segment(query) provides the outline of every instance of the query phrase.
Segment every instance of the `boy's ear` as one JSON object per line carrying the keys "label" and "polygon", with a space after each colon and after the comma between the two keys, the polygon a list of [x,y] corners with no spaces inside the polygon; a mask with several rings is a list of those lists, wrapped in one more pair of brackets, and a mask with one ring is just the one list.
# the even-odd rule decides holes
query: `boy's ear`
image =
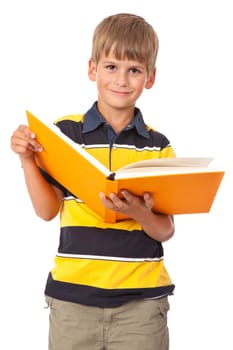
{"label": "boy's ear", "polygon": [[96,63],[91,59],[89,59],[88,66],[88,75],[90,80],[92,81],[96,81]]}
{"label": "boy's ear", "polygon": [[156,68],[154,68],[151,73],[150,73],[146,83],[145,86],[146,89],[148,89],[152,88],[153,84],[154,85],[156,74]]}

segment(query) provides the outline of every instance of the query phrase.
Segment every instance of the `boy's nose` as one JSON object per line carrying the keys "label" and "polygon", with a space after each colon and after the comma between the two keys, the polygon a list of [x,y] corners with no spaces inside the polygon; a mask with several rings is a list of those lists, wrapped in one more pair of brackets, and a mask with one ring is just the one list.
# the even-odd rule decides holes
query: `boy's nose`
{"label": "boy's nose", "polygon": [[128,82],[127,81],[127,75],[125,73],[121,72],[119,72],[116,76],[116,77],[115,81],[117,86],[122,87],[127,86]]}
{"label": "boy's nose", "polygon": [[127,79],[121,77],[117,79],[116,82],[117,86],[123,87],[128,85],[127,80]]}

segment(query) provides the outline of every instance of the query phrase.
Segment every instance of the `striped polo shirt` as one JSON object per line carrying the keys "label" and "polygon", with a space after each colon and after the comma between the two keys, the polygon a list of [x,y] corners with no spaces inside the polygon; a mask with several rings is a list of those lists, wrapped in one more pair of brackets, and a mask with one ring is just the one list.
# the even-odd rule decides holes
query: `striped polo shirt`
{"label": "striped polo shirt", "polygon": [[[64,198],[60,213],[60,240],[57,253],[54,260],[54,267],[49,273],[45,290],[45,294],[58,299],[87,305],[103,307],[114,307],[133,300],[148,298],[159,298],[173,293],[174,286],[164,265],[162,242],[154,240],[146,234],[138,223],[130,219],[113,223],[106,223],[94,212],[88,207],[82,199],[74,196],[48,175],[43,173],[47,180],[60,188],[64,194]],[[146,159],[166,157],[175,157],[174,152],[167,138],[162,134],[146,125],[139,109],[135,107],[135,114],[130,124],[117,135],[98,112],[96,103],[91,107],[85,114],[68,116],[58,119],[55,123],[61,131],[82,147],[110,170],[114,171],[129,163]],[[89,186],[95,186],[94,182]]]}

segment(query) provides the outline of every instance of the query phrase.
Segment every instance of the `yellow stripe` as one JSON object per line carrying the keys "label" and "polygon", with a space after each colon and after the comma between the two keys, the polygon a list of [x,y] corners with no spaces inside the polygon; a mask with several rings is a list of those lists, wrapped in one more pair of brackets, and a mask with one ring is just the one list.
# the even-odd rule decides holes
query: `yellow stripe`
{"label": "yellow stripe", "polygon": [[64,201],[63,206],[61,218],[61,227],[72,226],[86,226],[99,228],[103,228],[103,229],[107,228],[122,229],[129,231],[137,230],[141,230],[141,226],[136,222],[132,220],[128,220],[120,221],[114,224],[104,223],[102,219],[96,214],[91,210],[89,209],[87,205],[80,203],[73,199],[68,199]]}
{"label": "yellow stripe", "polygon": [[169,146],[165,147],[165,148],[161,150],[160,154],[160,158],[171,158],[176,157],[176,155],[172,147],[170,146]]}
{"label": "yellow stripe", "polygon": [[62,116],[56,119],[54,123],[56,124],[57,123],[64,120],[69,120],[78,122],[82,121],[81,122],[83,121],[84,114],[74,114],[70,115]]}
{"label": "yellow stripe", "polygon": [[[170,146],[166,147],[162,150],[153,150],[144,149],[139,152],[136,148],[132,148],[126,146],[126,148],[113,148],[111,151],[111,171],[115,171],[120,168],[131,163],[147,159],[160,158],[171,158],[175,156],[173,149]],[[110,148],[86,148],[87,153],[88,152],[102,163],[105,167],[109,168],[109,156]]]}
{"label": "yellow stripe", "polygon": [[86,285],[99,288],[110,289],[139,288],[150,288],[169,285],[171,284],[170,278],[163,264],[163,261],[157,262],[128,262],[110,261],[98,260],[80,259],[56,257],[55,259],[56,267],[52,271],[53,279],[58,281],[77,284]]}
{"label": "yellow stripe", "polygon": [[156,158],[158,158],[160,154],[160,151],[149,151],[145,149],[144,150],[139,152],[135,149],[121,148],[113,148],[111,154],[111,159],[112,171],[115,171],[120,168],[131,163],[147,159]]}

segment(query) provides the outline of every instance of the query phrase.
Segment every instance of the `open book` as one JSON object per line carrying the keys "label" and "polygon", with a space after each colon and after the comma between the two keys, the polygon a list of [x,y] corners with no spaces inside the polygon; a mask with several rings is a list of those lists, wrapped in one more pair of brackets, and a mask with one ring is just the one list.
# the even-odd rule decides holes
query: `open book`
{"label": "open book", "polygon": [[212,159],[210,158],[169,158],[153,159],[132,163],[112,173],[102,164],[79,145],[65,135],[54,125],[49,126],[27,111],[27,116],[29,128],[35,133],[38,141],[43,147],[43,151],[37,154],[38,165],[72,193],[83,201],[98,215],[106,222],[114,223],[119,220],[128,219],[125,215],[115,212],[104,207],[100,200],[99,193],[103,192],[108,196],[110,192],[120,195],[120,189],[126,189],[136,195],[142,196],[144,192],[149,192],[153,194],[155,201],[155,205],[153,209],[157,212],[171,215],[178,214],[203,213],[209,212],[214,200],[222,179],[224,175],[224,171],[219,169],[212,169],[208,166]]}

